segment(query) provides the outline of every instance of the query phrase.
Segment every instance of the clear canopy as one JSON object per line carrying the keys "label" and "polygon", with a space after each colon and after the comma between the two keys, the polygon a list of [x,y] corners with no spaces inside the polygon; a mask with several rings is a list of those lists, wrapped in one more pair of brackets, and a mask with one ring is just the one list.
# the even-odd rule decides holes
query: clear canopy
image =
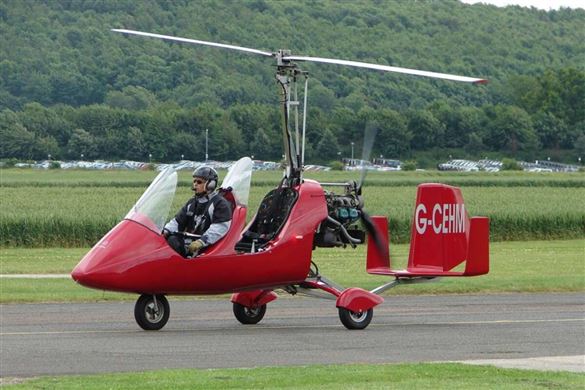
{"label": "clear canopy", "polygon": [[125,217],[125,219],[131,219],[144,225],[155,232],[160,233],[166,223],[174,197],[177,185],[177,173],[171,166],[161,171],[158,175]]}
{"label": "clear canopy", "polygon": [[231,187],[236,201],[238,205],[247,206],[248,202],[250,187],[253,164],[253,161],[248,157],[244,157],[233,164],[228,170],[228,172],[222,183],[221,187],[225,189]]}
{"label": "clear canopy", "polygon": [[[173,203],[178,180],[176,171],[172,167],[168,167],[159,174],[128,213],[125,218],[135,221],[158,233],[162,231],[169,218],[170,207]],[[232,165],[222,183],[221,187],[225,189],[231,187],[235,200],[238,205],[246,206],[248,202],[253,164],[252,160],[248,157],[244,157]]]}

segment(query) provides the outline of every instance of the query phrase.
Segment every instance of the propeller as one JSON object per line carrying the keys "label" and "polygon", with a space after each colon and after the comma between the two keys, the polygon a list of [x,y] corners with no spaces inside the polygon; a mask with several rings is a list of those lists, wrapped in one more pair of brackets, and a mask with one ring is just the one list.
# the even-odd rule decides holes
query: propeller
{"label": "propeller", "polygon": [[377,248],[384,258],[389,258],[389,249],[384,243],[376,226],[369,215],[362,209],[360,214],[360,218],[366,230],[370,235],[374,241]]}
{"label": "propeller", "polygon": [[362,153],[362,167],[360,180],[356,187],[356,194],[359,200],[360,219],[366,230],[372,238],[377,248],[384,257],[388,257],[388,248],[384,243],[376,226],[369,215],[364,211],[364,204],[362,196],[362,190],[367,173],[368,168],[365,163],[369,161],[376,135],[378,131],[378,126],[376,122],[368,122],[366,125]]}
{"label": "propeller", "polygon": [[376,122],[368,122],[365,129],[364,136],[363,146],[362,151],[362,167],[361,171],[360,180],[356,188],[356,194],[361,196],[362,187],[364,183],[367,172],[367,167],[366,162],[369,162],[374,143],[378,130],[378,126]]}

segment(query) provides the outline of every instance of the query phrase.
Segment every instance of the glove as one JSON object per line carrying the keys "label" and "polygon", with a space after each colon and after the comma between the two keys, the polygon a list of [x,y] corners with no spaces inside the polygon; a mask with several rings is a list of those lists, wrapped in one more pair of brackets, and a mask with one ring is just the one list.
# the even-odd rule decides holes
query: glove
{"label": "glove", "polygon": [[205,243],[200,239],[194,241],[189,245],[188,250],[189,254],[193,254],[198,251],[205,246]]}

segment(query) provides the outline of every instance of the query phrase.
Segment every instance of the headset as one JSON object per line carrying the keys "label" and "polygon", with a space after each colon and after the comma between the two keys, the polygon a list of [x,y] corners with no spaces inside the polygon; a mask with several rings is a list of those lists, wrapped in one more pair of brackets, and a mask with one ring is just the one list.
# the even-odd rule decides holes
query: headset
{"label": "headset", "polygon": [[202,166],[197,168],[193,173],[193,177],[200,177],[206,180],[205,188],[207,192],[212,192],[217,188],[218,178],[218,173],[214,168],[206,166]]}

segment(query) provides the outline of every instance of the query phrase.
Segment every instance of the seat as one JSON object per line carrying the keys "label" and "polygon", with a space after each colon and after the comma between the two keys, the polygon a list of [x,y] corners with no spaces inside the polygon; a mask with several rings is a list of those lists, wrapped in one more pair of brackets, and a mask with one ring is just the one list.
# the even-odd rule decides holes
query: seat
{"label": "seat", "polygon": [[257,214],[247,230],[244,232],[240,241],[236,243],[235,248],[237,252],[252,252],[264,247],[273,239],[277,236],[286,222],[295,203],[298,198],[298,192],[289,187],[272,189],[264,198],[260,204]]}
{"label": "seat", "polygon": [[219,241],[207,248],[200,256],[219,255],[226,255],[234,253],[234,246],[240,237],[240,232],[242,231],[246,221],[246,207],[236,203],[234,196],[230,188],[226,189],[221,188],[219,192],[230,204],[232,208],[232,221],[228,232]]}

